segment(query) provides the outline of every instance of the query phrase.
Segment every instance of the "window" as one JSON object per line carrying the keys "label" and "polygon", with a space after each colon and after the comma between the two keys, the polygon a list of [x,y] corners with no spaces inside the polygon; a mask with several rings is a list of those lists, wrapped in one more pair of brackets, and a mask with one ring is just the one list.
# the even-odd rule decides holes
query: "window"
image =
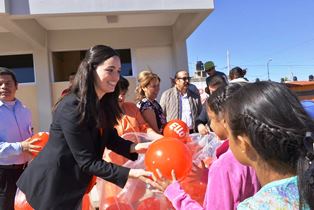
{"label": "window", "polygon": [[130,49],[120,49],[122,50],[117,50],[118,54],[119,53],[121,60],[121,74],[124,76],[131,76],[133,75],[132,68],[131,54]]}
{"label": "window", "polygon": [[15,74],[19,83],[31,83],[35,82],[34,69],[33,62],[33,58],[32,54],[27,54],[23,55],[12,55],[0,56],[0,66],[8,68],[14,71]]}
{"label": "window", "polygon": [[[68,81],[68,77],[72,72],[76,72],[81,61],[85,56],[86,50],[83,50],[79,51],[73,51],[53,52],[52,54],[52,58],[54,74],[54,81],[57,82],[64,81]],[[124,76],[132,76],[132,70],[131,53],[130,49],[120,49],[116,51],[119,53],[121,60],[122,65],[121,68],[121,74]]]}

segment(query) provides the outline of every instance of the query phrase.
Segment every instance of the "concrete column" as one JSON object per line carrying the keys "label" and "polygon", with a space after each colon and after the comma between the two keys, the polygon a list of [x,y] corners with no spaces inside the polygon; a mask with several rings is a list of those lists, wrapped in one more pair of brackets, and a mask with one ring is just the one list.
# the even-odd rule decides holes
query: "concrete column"
{"label": "concrete column", "polygon": [[51,113],[52,111],[52,94],[50,74],[49,67],[48,50],[45,46],[45,48],[38,48],[34,49],[33,58],[34,58],[35,80],[37,88],[37,101],[39,117],[39,130],[46,131],[48,131],[51,123],[52,117]]}
{"label": "concrete column", "polygon": [[186,69],[184,70],[188,70],[188,60],[187,53],[186,40],[182,40],[174,39],[173,46],[173,56],[175,60],[175,68],[173,73],[179,70]]}

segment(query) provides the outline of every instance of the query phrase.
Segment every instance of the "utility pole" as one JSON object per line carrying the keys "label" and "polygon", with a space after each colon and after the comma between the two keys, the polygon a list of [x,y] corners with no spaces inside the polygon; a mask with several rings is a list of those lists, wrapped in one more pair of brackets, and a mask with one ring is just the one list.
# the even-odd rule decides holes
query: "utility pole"
{"label": "utility pole", "polygon": [[228,73],[231,69],[230,64],[230,56],[228,48],[227,51],[227,65]]}
{"label": "utility pole", "polygon": [[270,81],[270,77],[269,68],[269,64],[272,60],[272,58],[270,58],[267,62],[267,69],[268,81]]}

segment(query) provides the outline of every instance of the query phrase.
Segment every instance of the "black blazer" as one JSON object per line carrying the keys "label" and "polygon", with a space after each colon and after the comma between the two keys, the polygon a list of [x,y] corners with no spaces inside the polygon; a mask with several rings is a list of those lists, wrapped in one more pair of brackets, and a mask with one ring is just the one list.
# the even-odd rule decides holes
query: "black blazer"
{"label": "black blazer", "polygon": [[113,183],[123,188],[127,180],[130,169],[103,161],[102,157],[105,147],[132,160],[136,160],[138,156],[136,153],[129,153],[132,142],[123,139],[119,136],[114,128],[104,130],[101,136],[95,122],[89,122],[79,126],[79,113],[77,110],[78,103],[74,94],[70,94],[61,101],[53,114],[53,118],[50,130],[50,134],[48,143],[33,161],[29,165],[18,180],[17,185],[25,194],[28,202],[37,210],[70,210],[75,209],[82,198],[93,175],[97,176]]}

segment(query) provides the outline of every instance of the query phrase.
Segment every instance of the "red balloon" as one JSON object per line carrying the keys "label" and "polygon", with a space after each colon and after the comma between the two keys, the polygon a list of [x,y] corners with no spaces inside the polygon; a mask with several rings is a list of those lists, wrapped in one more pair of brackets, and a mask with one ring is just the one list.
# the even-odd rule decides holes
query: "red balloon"
{"label": "red balloon", "polygon": [[189,136],[189,129],[186,123],[181,120],[175,119],[170,121],[165,125],[163,132],[164,136],[167,137],[171,137],[179,139],[182,139],[184,142],[185,140],[185,138]]}
{"label": "red balloon", "polygon": [[[45,146],[48,141],[49,137],[49,133],[47,132],[40,132],[36,134],[31,137],[31,140],[37,138],[41,139],[33,144],[37,146],[41,146],[41,148],[39,149],[37,149],[37,151],[41,151],[41,149]],[[39,154],[36,152],[31,152],[34,157],[35,157]]]}
{"label": "red balloon", "polygon": [[104,203],[100,208],[102,210],[133,210],[132,206],[131,206],[128,204],[120,202],[116,197],[113,196],[111,197],[106,198],[105,202]]}
{"label": "red balloon", "polygon": [[187,176],[191,169],[192,165],[192,154],[190,150],[184,143],[179,140],[171,138],[164,137],[156,141],[151,144],[146,152],[145,157],[145,165],[147,170],[152,172],[158,177],[156,172],[156,168],[160,170],[163,176],[169,180],[172,180],[171,171],[174,170],[177,179],[180,180]]}

